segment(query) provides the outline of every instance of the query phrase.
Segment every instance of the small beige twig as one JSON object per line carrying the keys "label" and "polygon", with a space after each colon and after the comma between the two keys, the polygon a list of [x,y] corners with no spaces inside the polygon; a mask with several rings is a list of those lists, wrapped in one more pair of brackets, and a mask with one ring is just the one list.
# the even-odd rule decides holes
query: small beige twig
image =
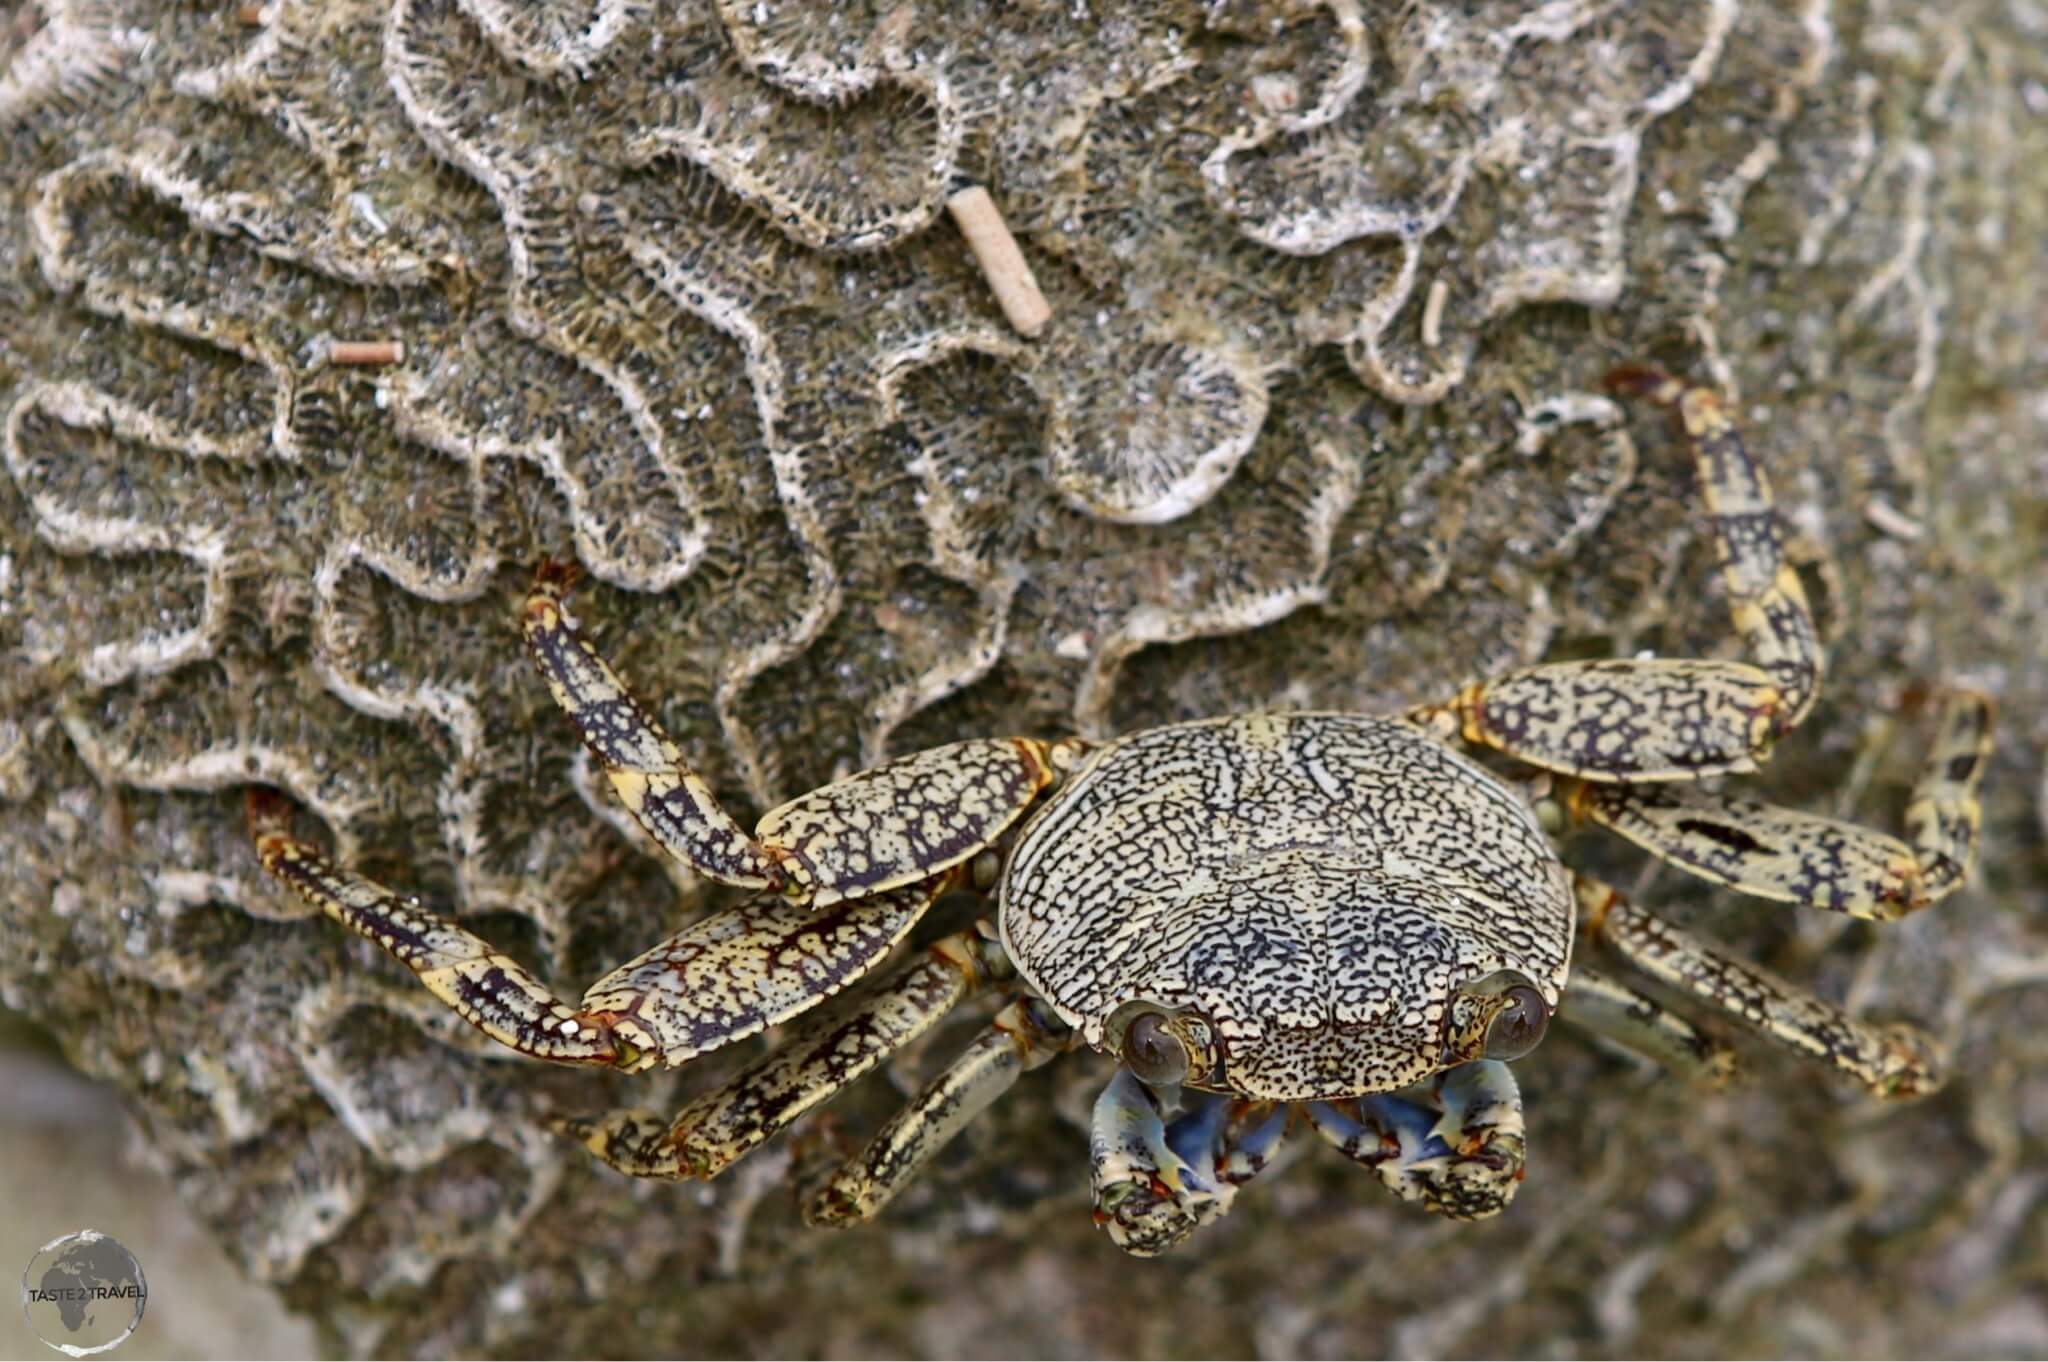
{"label": "small beige twig", "polygon": [[1864,503],[1863,510],[1866,521],[1881,532],[1892,538],[1908,542],[1917,542],[1925,536],[1924,528],[1920,523],[1896,508],[1882,497],[1873,496]]}
{"label": "small beige twig", "polygon": [[1027,338],[1036,338],[1050,318],[1051,309],[992,197],[984,187],[974,186],[956,193],[948,201],[948,207],[1011,326]]}
{"label": "small beige twig", "polygon": [[329,362],[336,365],[371,366],[385,366],[403,363],[405,351],[404,343],[397,341],[337,341],[330,343]]}
{"label": "small beige twig", "polygon": [[1449,297],[1449,284],[1442,276],[1437,276],[1432,281],[1427,291],[1421,321],[1421,336],[1424,347],[1433,353],[1441,348],[1442,323]]}

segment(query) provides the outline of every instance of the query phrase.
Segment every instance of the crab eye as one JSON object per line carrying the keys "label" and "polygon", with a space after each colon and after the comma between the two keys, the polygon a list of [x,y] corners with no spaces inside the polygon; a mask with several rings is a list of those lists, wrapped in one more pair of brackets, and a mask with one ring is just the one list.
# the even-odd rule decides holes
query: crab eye
{"label": "crab eye", "polygon": [[1528,1054],[1544,1038],[1550,1013],[1541,995],[1533,988],[1526,985],[1516,985],[1503,990],[1504,1005],[1491,1021],[1485,1034],[1484,1055],[1490,1060],[1511,1061]]}
{"label": "crab eye", "polygon": [[1120,1051],[1122,1060],[1141,1081],[1153,1087],[1166,1087],[1181,1084],[1187,1076],[1190,1065],[1189,1052],[1184,1042],[1167,1028],[1168,1017],[1156,1011],[1145,1011],[1136,1015],[1125,1030]]}

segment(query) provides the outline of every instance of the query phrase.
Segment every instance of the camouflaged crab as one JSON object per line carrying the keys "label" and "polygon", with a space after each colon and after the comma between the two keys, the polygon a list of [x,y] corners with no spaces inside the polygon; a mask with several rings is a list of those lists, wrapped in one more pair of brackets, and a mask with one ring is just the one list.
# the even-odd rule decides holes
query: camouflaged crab
{"label": "camouflaged crab", "polygon": [[[1298,1116],[1401,1196],[1458,1219],[1496,1214],[1515,1194],[1526,1153],[1519,1094],[1506,1064],[1540,1041],[1570,982],[1570,1018],[1703,1079],[1726,1076],[1730,1052],[1648,996],[1570,960],[1574,922],[1633,966],[1895,1097],[1938,1084],[1938,1046],[1916,1029],[1865,1024],[1692,938],[1562,863],[1538,813],[1593,820],[1681,868],[1744,892],[1879,919],[1931,904],[1963,882],[1976,848],[1975,784],[1989,743],[1990,705],[1974,693],[1953,694],[1906,816],[1906,841],[1701,786],[1701,778],[1753,770],[1813,705],[1822,667],[1815,631],[1761,474],[1714,395],[1647,370],[1620,370],[1615,384],[1677,408],[1692,449],[1746,662],[1660,659],[1555,663],[1521,669],[1396,717],[1267,713],[1166,726],[1105,743],[980,738],[911,755],[803,795],[744,831],[576,629],[563,604],[569,570],[544,566],[524,606],[524,636],[553,694],[602,764],[619,799],[663,849],[713,880],[758,891],[615,970],[572,1005],[472,933],[327,860],[286,833],[280,799],[252,794],[251,823],[264,867],[340,922],[387,948],[445,1003],[498,1041],[530,1057],[635,1070],[675,1065],[808,1013],[768,1057],[670,1117],[634,1109],[562,1123],[602,1160],[633,1176],[710,1177],[864,1074],[968,997],[992,984],[1023,984],[990,1026],[807,1201],[811,1221],[843,1224],[871,1216],[959,1129],[1028,1070],[1081,1043],[1116,1056],[1120,1068],[1095,1107],[1091,1155],[1097,1220],[1131,1253],[1156,1254],[1227,1210],[1238,1188],[1267,1163]],[[935,900],[954,889],[995,894],[996,916],[878,971]],[[1518,785],[1453,748],[1462,741],[1536,769]]]}

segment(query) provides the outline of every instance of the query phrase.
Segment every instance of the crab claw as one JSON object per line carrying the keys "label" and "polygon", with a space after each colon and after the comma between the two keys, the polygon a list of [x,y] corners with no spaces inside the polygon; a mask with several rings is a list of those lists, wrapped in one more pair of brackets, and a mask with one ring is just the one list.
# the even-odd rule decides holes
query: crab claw
{"label": "crab claw", "polygon": [[1204,1222],[1203,1209],[1215,1197],[1215,1186],[1168,1144],[1162,1101],[1128,1070],[1121,1068],[1094,1104],[1090,1145],[1095,1220],[1121,1249],[1136,1256],[1152,1257],[1178,1244]]}
{"label": "crab claw", "polygon": [[1371,1170],[1396,1196],[1454,1220],[1478,1220],[1500,1213],[1512,1200],[1524,1175],[1526,1148],[1519,1091],[1506,1064],[1480,1060],[1440,1074],[1436,1094],[1441,1111],[1396,1096],[1373,1095],[1347,1103],[1308,1103],[1307,1117],[1326,1141]]}
{"label": "crab claw", "polygon": [[1091,1148],[1095,1218],[1119,1247],[1135,1256],[1154,1257],[1182,1241],[1196,1229],[1228,1213],[1238,1189],[1270,1164],[1288,1127],[1288,1110],[1198,1093],[1190,1110],[1168,1123],[1167,1111],[1178,1104],[1178,1090],[1167,1089],[1164,1098],[1126,1069],[1121,1068],[1095,1104]]}

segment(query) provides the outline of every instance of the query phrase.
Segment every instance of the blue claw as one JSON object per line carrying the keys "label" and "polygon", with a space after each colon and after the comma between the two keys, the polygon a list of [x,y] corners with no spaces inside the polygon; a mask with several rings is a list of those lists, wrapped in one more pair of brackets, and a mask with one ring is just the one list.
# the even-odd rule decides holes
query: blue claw
{"label": "blue claw", "polygon": [[1177,1244],[1195,1230],[1227,1213],[1239,1187],[1269,1164],[1288,1127],[1288,1109],[1250,1105],[1210,1094],[1188,1094],[1189,1108],[1169,1123],[1165,1116],[1181,1095],[1175,1089],[1158,1093],[1121,1068],[1095,1104],[1091,1142],[1095,1218],[1119,1247],[1137,1256],[1154,1256]]}
{"label": "blue claw", "polygon": [[1511,1202],[1524,1173],[1526,1147],[1519,1091],[1506,1064],[1479,1060],[1445,1072],[1435,1081],[1439,1110],[1393,1095],[1374,1095],[1343,1104],[1309,1103],[1306,1113],[1319,1134],[1347,1156],[1369,1168],[1395,1195],[1456,1220],[1476,1220],[1499,1213]]}

